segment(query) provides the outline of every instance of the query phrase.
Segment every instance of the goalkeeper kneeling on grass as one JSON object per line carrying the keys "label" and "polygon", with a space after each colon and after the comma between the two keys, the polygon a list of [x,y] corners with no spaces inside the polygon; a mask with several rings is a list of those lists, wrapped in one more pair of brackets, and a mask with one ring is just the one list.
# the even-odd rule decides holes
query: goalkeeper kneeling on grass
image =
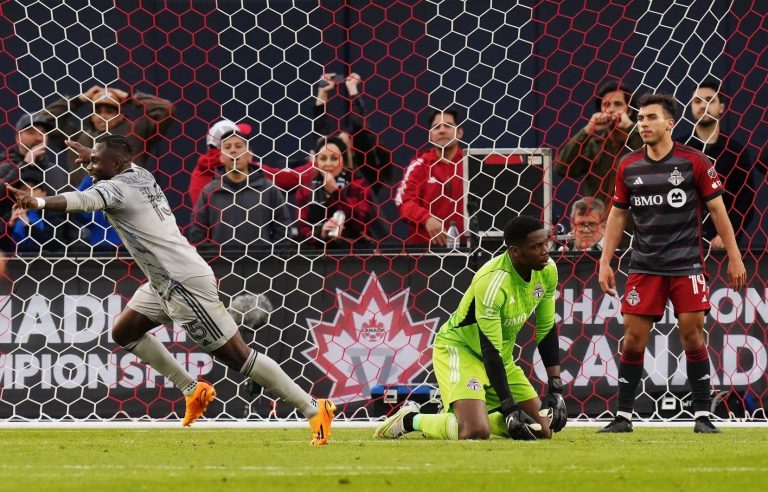
{"label": "goalkeeper kneeling on grass", "polygon": [[[558,334],[555,325],[555,294],[558,283],[557,268],[548,255],[549,235],[540,221],[529,216],[520,216],[511,220],[504,230],[506,251],[483,265],[475,275],[458,308],[440,329],[433,348],[433,364],[446,414],[419,414],[416,403],[406,402],[401,409],[386,420],[376,429],[374,437],[395,439],[409,432],[419,431],[428,437],[447,440],[466,439],[488,439],[491,434],[521,440],[547,439],[564,427],[567,419],[567,411],[562,395],[563,387],[560,375]],[[513,351],[517,334],[534,310],[536,314],[536,338],[539,352],[549,377],[548,391],[543,403],[521,369],[514,363]]]}

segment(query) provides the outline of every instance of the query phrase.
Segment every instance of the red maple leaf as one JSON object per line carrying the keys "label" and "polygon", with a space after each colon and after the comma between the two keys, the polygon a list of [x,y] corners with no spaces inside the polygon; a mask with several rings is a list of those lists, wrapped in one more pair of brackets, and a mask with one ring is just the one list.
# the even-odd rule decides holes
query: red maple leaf
{"label": "red maple leaf", "polygon": [[384,385],[408,384],[431,363],[432,341],[439,319],[434,318],[414,323],[407,308],[410,289],[405,289],[390,299],[384,291],[375,274],[372,274],[362,291],[360,297],[356,298],[338,289],[336,293],[339,308],[334,319],[330,323],[307,318],[308,325],[316,346],[303,352],[305,356],[327,374],[334,383],[330,396],[337,400],[346,402],[370,398],[371,387],[379,384]]}

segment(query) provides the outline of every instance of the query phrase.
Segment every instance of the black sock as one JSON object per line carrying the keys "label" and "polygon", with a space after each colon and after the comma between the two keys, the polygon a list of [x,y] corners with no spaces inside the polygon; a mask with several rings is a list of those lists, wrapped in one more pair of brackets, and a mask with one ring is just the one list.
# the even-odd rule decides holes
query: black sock
{"label": "black sock", "polygon": [[418,414],[415,412],[410,412],[405,415],[403,419],[403,426],[405,431],[408,432],[412,432],[415,430],[413,426],[414,417]]}
{"label": "black sock", "polygon": [[624,350],[621,354],[619,369],[619,385],[618,410],[623,412],[632,413],[636,396],[636,388],[642,376],[644,357],[644,351],[638,352],[629,352]]}
{"label": "black sock", "polygon": [[703,411],[710,411],[711,399],[710,363],[706,346],[704,345],[699,349],[686,352],[688,378],[691,386],[693,401],[693,408],[694,412]]}

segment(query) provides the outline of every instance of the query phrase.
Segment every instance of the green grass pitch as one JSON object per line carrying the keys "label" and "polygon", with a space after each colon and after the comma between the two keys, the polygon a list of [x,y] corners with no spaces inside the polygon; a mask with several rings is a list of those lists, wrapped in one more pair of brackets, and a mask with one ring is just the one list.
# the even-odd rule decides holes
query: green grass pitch
{"label": "green grass pitch", "polygon": [[768,428],[726,428],[722,435],[697,435],[689,428],[637,428],[633,434],[597,435],[594,428],[567,428],[550,442],[517,442],[501,439],[479,442],[446,442],[426,440],[416,435],[396,441],[373,441],[371,429],[334,429],[332,444],[317,449],[308,446],[309,430],[244,428],[138,429],[6,429],[0,430],[0,491],[119,491],[126,490],[189,491],[198,490],[239,491],[381,490],[442,492],[447,490],[552,491],[672,490],[691,491],[728,490],[734,492],[765,490],[768,485]]}

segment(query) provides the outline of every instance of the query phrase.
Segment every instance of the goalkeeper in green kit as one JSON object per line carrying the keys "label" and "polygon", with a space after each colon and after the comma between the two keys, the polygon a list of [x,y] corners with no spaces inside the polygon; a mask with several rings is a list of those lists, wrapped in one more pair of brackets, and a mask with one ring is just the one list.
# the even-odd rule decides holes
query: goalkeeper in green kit
{"label": "goalkeeper in green kit", "polygon": [[[433,349],[433,364],[446,414],[420,414],[415,402],[407,402],[376,429],[374,437],[395,439],[415,430],[435,439],[488,439],[491,434],[521,440],[549,438],[565,426],[567,418],[566,406],[562,396],[563,386],[560,376],[558,333],[555,324],[555,293],[559,282],[555,264],[549,257],[549,235],[541,221],[527,216],[518,216],[504,228],[506,251],[483,265],[475,275],[458,308],[438,332]],[[534,311],[536,315],[536,342],[549,378],[548,391],[543,403],[521,369],[514,363],[513,351],[517,334]]]}

